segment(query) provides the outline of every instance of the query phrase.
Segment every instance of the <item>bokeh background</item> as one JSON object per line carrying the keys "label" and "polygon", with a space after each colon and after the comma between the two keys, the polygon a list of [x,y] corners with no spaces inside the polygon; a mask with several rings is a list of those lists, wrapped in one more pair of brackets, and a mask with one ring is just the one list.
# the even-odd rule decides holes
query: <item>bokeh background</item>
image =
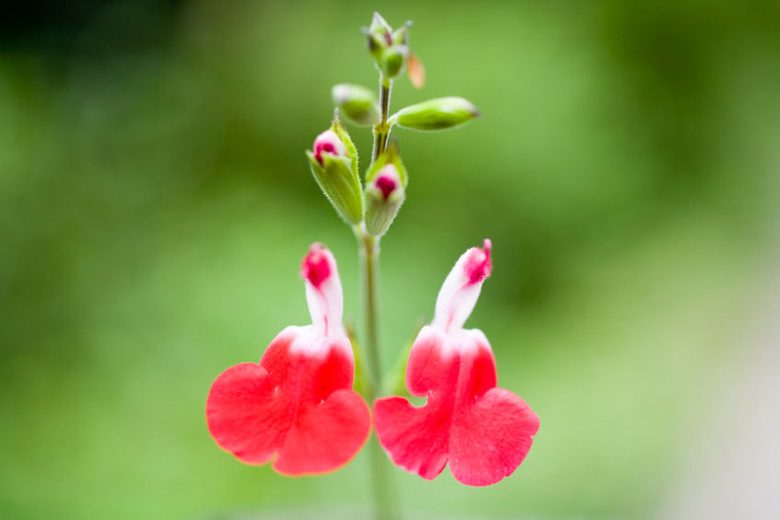
{"label": "bokeh background", "polygon": [[[780,11],[773,1],[528,1],[258,2],[90,0],[77,2],[11,1],[0,18],[0,517],[11,519],[198,519],[250,515],[359,516],[370,500],[366,452],[340,472],[320,478],[284,479],[267,468],[242,466],[215,446],[205,429],[204,401],[212,379],[230,364],[259,358],[267,342],[284,326],[308,320],[297,264],[313,240],[328,243],[341,263],[348,321],[358,318],[357,256],[353,238],[321,196],[310,175],[303,152],[331,118],[330,86],[343,81],[374,86],[376,77],[359,32],[376,8],[393,24],[413,19],[412,49],[425,62],[429,80],[421,92],[398,80],[392,107],[443,95],[461,95],[477,103],[484,117],[460,130],[431,134],[396,131],[411,176],[407,203],[383,244],[383,335],[386,365],[431,315],[437,289],[459,252],[489,236],[495,245],[495,270],[469,323],[484,330],[494,345],[501,384],[523,396],[541,416],[542,426],[531,454],[514,476],[488,489],[460,487],[447,472],[431,483],[395,470],[406,512],[414,518],[778,518],[778,446],[780,269],[777,262],[778,168],[780,161]],[[354,128],[351,135],[368,156],[369,131]]]}

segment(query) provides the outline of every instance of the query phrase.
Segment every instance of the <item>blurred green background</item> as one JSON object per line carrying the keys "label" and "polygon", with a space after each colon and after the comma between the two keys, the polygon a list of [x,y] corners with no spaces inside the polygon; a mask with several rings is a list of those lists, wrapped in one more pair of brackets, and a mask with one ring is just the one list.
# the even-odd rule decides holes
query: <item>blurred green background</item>
{"label": "blurred green background", "polygon": [[[370,501],[366,452],[337,474],[316,478],[284,479],[267,468],[243,466],[215,446],[205,428],[204,401],[212,379],[228,365],[259,358],[268,341],[284,326],[308,321],[298,263],[312,241],[323,241],[336,253],[344,282],[347,320],[357,318],[359,293],[355,241],[319,193],[302,152],[331,120],[330,86],[341,81],[374,86],[376,77],[359,32],[376,8],[393,24],[412,19],[411,49],[425,62],[429,80],[421,92],[398,80],[392,107],[444,95],[462,95],[478,105],[484,117],[460,130],[430,134],[395,131],[411,176],[407,202],[382,246],[383,336],[387,364],[432,311],[437,289],[461,251],[489,236],[495,247],[494,272],[469,323],[486,331],[497,357],[501,385],[523,396],[541,417],[542,427],[528,459],[512,477],[488,489],[463,488],[446,472],[432,483],[395,470],[407,512],[421,518],[645,518],[658,515],[686,473],[688,453],[703,440],[700,426],[726,373],[745,356],[745,325],[771,272],[780,141],[780,12],[775,2],[506,1],[502,2],[239,2],[94,0],[78,2],[12,2],[0,26],[0,518],[169,519],[214,518],[239,512],[280,516],[289,511],[359,511]],[[365,157],[371,141],[366,129],[351,129]]]}

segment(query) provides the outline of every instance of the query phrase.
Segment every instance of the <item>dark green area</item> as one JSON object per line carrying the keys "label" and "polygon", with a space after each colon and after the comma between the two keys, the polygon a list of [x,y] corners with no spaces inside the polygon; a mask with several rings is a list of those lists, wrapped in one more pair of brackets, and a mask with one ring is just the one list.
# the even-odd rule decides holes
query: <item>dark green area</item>
{"label": "dark green area", "polygon": [[[340,473],[318,478],[284,479],[268,469],[242,466],[215,446],[205,429],[204,400],[212,379],[229,364],[258,359],[268,341],[285,326],[308,320],[297,264],[313,240],[329,244],[340,263],[349,320],[358,318],[357,255],[353,238],[318,191],[303,152],[331,121],[330,86],[344,81],[374,86],[376,76],[359,31],[376,7],[393,25],[412,18],[411,47],[427,66],[428,83],[420,92],[401,79],[392,98],[393,109],[432,97],[461,95],[477,104],[484,117],[456,131],[426,134],[395,130],[409,174],[408,199],[383,243],[383,334],[387,365],[431,313],[438,287],[459,253],[487,236],[493,240],[496,266],[469,325],[483,329],[494,345],[502,385],[522,395],[538,412],[543,423],[530,457],[513,477],[488,489],[464,488],[446,474],[431,483],[397,471],[407,508],[421,518],[641,518],[653,512],[671,485],[693,437],[699,406],[737,350],[740,319],[767,242],[770,209],[775,202],[780,128],[780,15],[774,2],[683,2],[395,2],[373,6],[360,2],[95,2],[29,10],[4,18],[0,57],[0,518],[206,518],[226,512],[363,507],[369,496],[365,453]],[[350,129],[364,157],[370,155],[369,131]]]}

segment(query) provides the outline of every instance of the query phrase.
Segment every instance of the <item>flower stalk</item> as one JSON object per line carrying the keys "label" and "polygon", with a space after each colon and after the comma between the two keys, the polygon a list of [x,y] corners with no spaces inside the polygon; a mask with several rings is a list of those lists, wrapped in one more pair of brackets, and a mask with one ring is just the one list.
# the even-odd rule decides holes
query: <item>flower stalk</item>
{"label": "flower stalk", "polygon": [[[363,296],[364,344],[364,353],[369,371],[367,395],[370,403],[380,395],[383,374],[379,338],[379,245],[380,237],[370,234],[363,223],[355,227],[360,250]],[[388,470],[386,457],[377,439],[372,437],[371,441],[371,467],[375,514],[376,520],[394,520],[401,519],[399,497],[395,490],[392,476]],[[387,123],[392,85],[392,81],[380,74],[380,121],[373,127],[374,139],[372,162],[376,162],[386,148],[390,129]]]}
{"label": "flower stalk", "polygon": [[[484,332],[463,328],[492,266],[490,241],[463,254],[447,278],[437,300],[434,320],[420,331],[398,368],[406,372],[389,374],[393,381],[405,380],[408,392],[399,392],[427,399],[422,407],[413,406],[402,396],[387,396],[381,353],[379,275],[381,237],[389,230],[406,198],[409,176],[396,142],[388,140],[394,127],[427,132],[459,127],[480,115],[471,102],[459,97],[433,98],[389,114],[393,82],[405,69],[417,89],[424,83],[422,64],[409,50],[409,22],[394,30],[377,12],[365,32],[369,52],[379,73],[378,100],[372,90],[346,82],[331,89],[336,111],[331,127],[320,134],[306,153],[313,178],[340,218],[354,230],[360,257],[363,326],[361,342],[343,326],[343,293],[335,259],[327,247],[314,243],[300,266],[312,324],[286,327],[271,341],[259,362],[244,362],[229,368],[214,380],[208,397],[206,413],[210,433],[218,445],[246,464],[270,464],[280,475],[314,475],[336,470],[349,462],[368,441],[375,520],[397,520],[403,516],[389,461],[426,479],[436,478],[448,463],[456,480],[471,486],[490,485],[510,475],[525,458],[538,428],[538,416],[517,396],[498,386],[494,355]],[[373,144],[370,164],[361,179],[357,150],[341,118],[357,126],[372,127]],[[364,374],[355,385],[356,362]]]}

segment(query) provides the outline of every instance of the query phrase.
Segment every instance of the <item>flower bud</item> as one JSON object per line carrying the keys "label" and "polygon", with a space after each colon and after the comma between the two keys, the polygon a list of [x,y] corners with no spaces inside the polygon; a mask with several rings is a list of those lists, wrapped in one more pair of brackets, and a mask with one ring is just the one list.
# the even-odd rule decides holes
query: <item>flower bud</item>
{"label": "flower bud", "polygon": [[332,92],[333,101],[336,106],[349,120],[358,125],[370,126],[380,122],[380,113],[374,92],[364,87],[350,84],[338,84],[333,87]]}
{"label": "flower bud", "polygon": [[353,143],[337,116],[330,129],[320,134],[315,140],[312,150],[306,151],[312,173],[320,188],[342,218],[349,224],[357,224],[362,220],[363,212],[363,198],[358,174],[357,153]]}
{"label": "flower bud", "polygon": [[382,74],[389,79],[396,77],[403,70],[409,55],[408,42],[408,31],[411,24],[407,22],[395,31],[378,13],[374,13],[371,26],[365,32],[367,37],[369,50]]}
{"label": "flower bud", "polygon": [[408,48],[404,45],[394,45],[384,50],[379,61],[380,67],[386,78],[393,78],[398,76],[403,69],[408,55]]}
{"label": "flower bud", "polygon": [[411,129],[426,131],[440,130],[454,127],[464,124],[480,115],[477,109],[471,102],[459,97],[445,97],[430,100],[403,108],[393,117],[399,126]]}
{"label": "flower bud", "polygon": [[369,233],[375,236],[382,236],[389,227],[397,214],[405,198],[405,190],[402,185],[399,173],[393,164],[386,164],[366,187],[366,228]]}
{"label": "flower bud", "polygon": [[405,199],[405,190],[408,183],[408,174],[398,152],[397,145],[392,141],[385,152],[380,155],[366,175],[366,227],[369,233],[375,236],[380,236],[385,233],[393,221]]}

